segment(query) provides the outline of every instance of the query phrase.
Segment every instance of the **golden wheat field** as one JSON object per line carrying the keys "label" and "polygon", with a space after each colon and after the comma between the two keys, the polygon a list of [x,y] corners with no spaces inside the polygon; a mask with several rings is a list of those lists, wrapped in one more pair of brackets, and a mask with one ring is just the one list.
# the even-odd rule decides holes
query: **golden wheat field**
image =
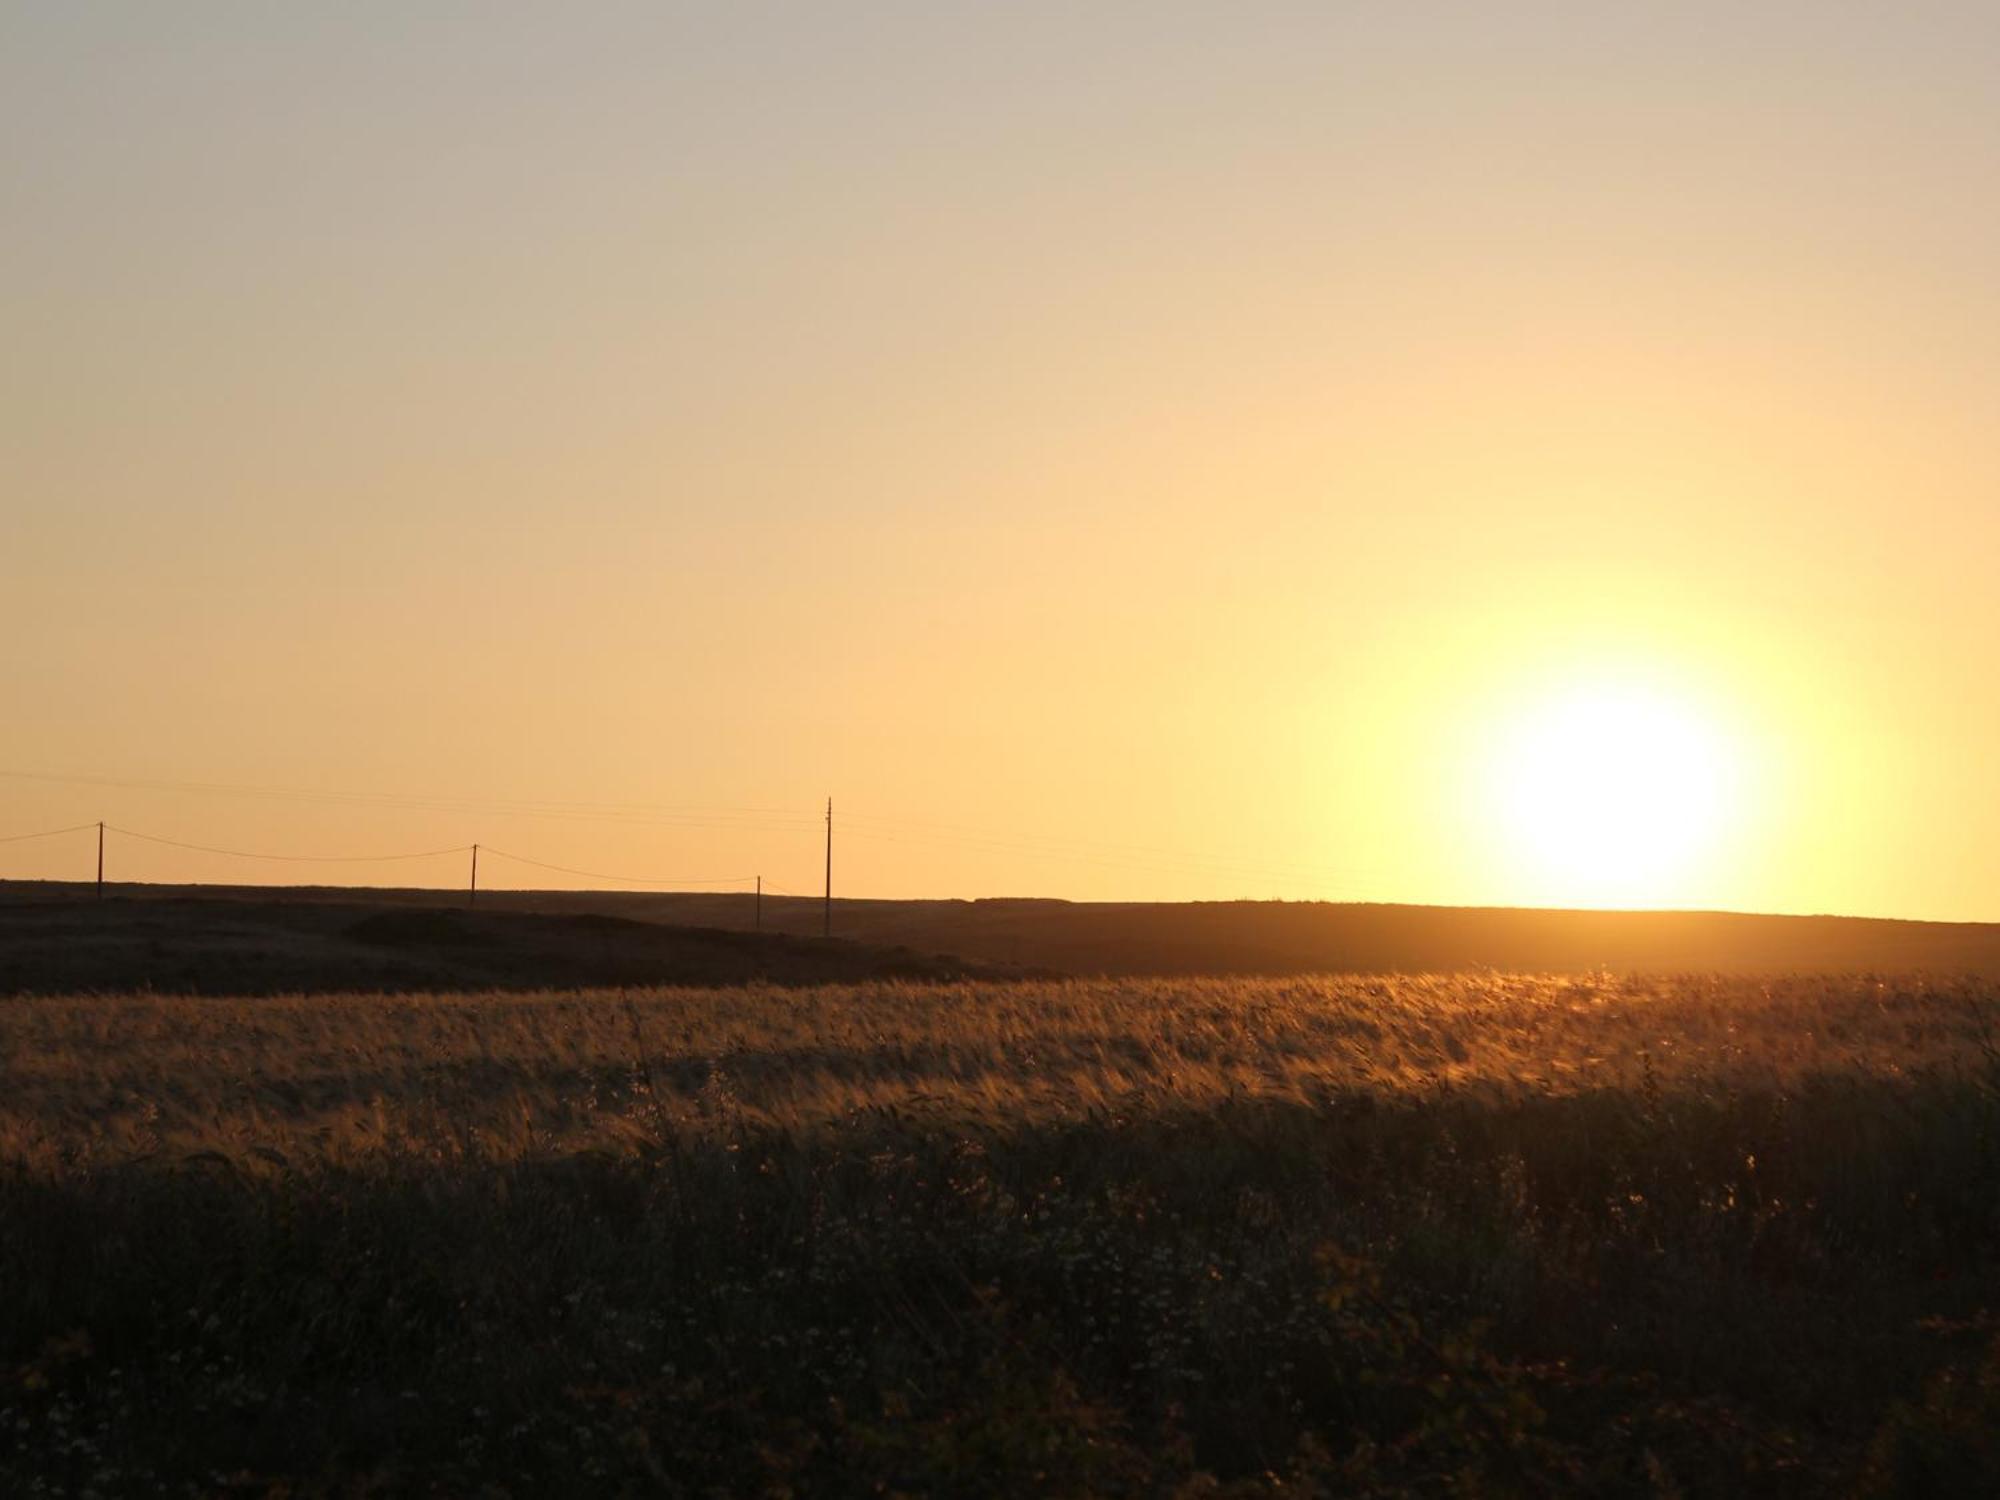
{"label": "golden wheat field", "polygon": [[16,999],[0,1007],[0,1140],[16,1161],[120,1161],[198,1151],[344,1160],[387,1146],[502,1158],[579,1149],[614,1149],[670,1121],[681,1130],[753,1125],[803,1130],[868,1111],[918,1112],[939,1123],[1029,1124],[1231,1099],[1309,1104],[1339,1095],[1469,1090],[1495,1098],[1641,1088],[1792,1088],[1815,1076],[1888,1079],[1976,1064],[1996,1022],[1993,990],[1875,978],[1711,979],[1500,976],[1481,977],[1129,980],[991,984],[209,999],[133,996]]}
{"label": "golden wheat field", "polygon": [[27,1495],[1128,1495],[1967,1494],[2000,1475],[2000,1057],[1994,987],[1858,975],[1771,980],[1483,975],[1398,979],[1150,980],[212,999],[113,994],[0,1001],[0,1490]]}

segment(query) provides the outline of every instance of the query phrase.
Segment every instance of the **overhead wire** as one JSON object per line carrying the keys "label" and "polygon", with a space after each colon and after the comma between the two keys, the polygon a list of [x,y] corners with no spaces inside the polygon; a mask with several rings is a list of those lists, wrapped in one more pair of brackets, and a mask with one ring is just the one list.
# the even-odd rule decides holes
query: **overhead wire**
{"label": "overhead wire", "polygon": [[[334,805],[403,807],[452,812],[735,830],[801,831],[821,826],[819,813],[802,809],[759,807],[699,807],[653,803],[461,798],[305,790],[226,783],[138,779],[0,768],[0,776],[81,784],[267,798]],[[1319,865],[1272,864],[1199,854],[1163,846],[984,828],[845,809],[840,821],[850,835],[897,841],[993,850],[1101,864],[1301,880],[1380,878],[1383,871],[1345,866],[1336,871]]]}
{"label": "overhead wire", "polygon": [[431,850],[379,855],[311,855],[281,854],[245,851],[202,845],[160,837],[106,823],[106,831],[151,843],[187,850],[231,857],[284,862],[317,863],[374,863],[431,858],[445,855],[471,852],[471,844]]}
{"label": "overhead wire", "polygon": [[284,801],[343,806],[380,806],[451,812],[580,821],[608,821],[732,829],[795,829],[818,825],[818,814],[799,808],[699,807],[672,804],[571,802],[545,799],[482,799],[378,793],[319,791],[227,783],[118,778],[89,774],[65,774],[0,767],[0,777],[115,788],[265,798]]}
{"label": "overhead wire", "polygon": [[532,859],[482,843],[480,852],[530,866],[589,879],[615,880],[624,883],[672,888],[699,885],[750,884],[758,878],[754,875],[706,878],[635,876],[579,869]]}
{"label": "overhead wire", "polygon": [[[1378,867],[1272,864],[1151,845],[982,828],[843,809],[837,825],[843,837],[989,852],[1031,859],[1171,874],[1216,876],[1358,893],[1381,885],[1386,873]],[[152,790],[255,797],[344,806],[394,807],[448,812],[711,829],[742,833],[815,831],[822,825],[819,811],[762,807],[696,807],[686,805],[438,798],[369,793],[324,792],[213,782],[177,782],[0,768],[0,777]],[[291,863],[370,863],[423,859],[468,852],[471,844],[397,854],[356,856],[274,854],[213,847],[117,828],[119,834],[158,844],[222,856]],[[750,884],[755,876],[715,877],[697,881],[586,870],[537,860],[483,844],[480,848],[508,860],[577,877],[634,885],[673,886]],[[2,843],[87,831],[94,823],[0,838]],[[766,887],[773,894],[797,895]]]}
{"label": "overhead wire", "polygon": [[39,832],[0,836],[0,843],[7,843],[53,837],[65,834],[83,831],[95,830],[99,825],[95,823],[87,823],[64,828]]}

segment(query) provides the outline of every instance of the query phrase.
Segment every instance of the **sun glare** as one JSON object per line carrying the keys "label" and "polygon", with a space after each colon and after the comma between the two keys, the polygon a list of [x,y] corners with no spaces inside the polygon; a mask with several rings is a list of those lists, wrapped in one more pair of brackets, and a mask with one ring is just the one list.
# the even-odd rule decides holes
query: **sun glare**
{"label": "sun glare", "polygon": [[1533,705],[1503,734],[1493,766],[1495,801],[1509,861],[1540,900],[1579,905],[1672,904],[1694,901],[1733,816],[1737,767],[1730,746],[1713,722],[1692,705],[1660,691],[1622,686],[1593,686],[1569,690]]}

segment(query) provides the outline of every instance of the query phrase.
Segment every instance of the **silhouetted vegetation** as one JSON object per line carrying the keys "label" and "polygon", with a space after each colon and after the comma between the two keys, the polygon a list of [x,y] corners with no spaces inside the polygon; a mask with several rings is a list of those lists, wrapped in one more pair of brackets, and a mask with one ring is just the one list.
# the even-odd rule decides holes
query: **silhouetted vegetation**
{"label": "silhouetted vegetation", "polygon": [[569,1494],[1974,1494],[1999,1482],[2000,1060],[1993,989],[1869,980],[1491,979],[1115,982],[293,999],[19,999],[0,1005],[0,1488],[12,1493]]}

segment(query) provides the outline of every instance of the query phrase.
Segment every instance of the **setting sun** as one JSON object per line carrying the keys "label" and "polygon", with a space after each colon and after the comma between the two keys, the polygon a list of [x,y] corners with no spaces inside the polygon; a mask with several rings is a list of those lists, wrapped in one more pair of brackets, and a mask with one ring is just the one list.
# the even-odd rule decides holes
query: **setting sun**
{"label": "setting sun", "polygon": [[1625,685],[1581,685],[1528,705],[1500,736],[1492,767],[1493,795],[1509,857],[1521,865],[1524,882],[1567,904],[1676,903],[1704,873],[1733,817],[1741,771],[1740,754],[1702,710],[1665,692]]}

